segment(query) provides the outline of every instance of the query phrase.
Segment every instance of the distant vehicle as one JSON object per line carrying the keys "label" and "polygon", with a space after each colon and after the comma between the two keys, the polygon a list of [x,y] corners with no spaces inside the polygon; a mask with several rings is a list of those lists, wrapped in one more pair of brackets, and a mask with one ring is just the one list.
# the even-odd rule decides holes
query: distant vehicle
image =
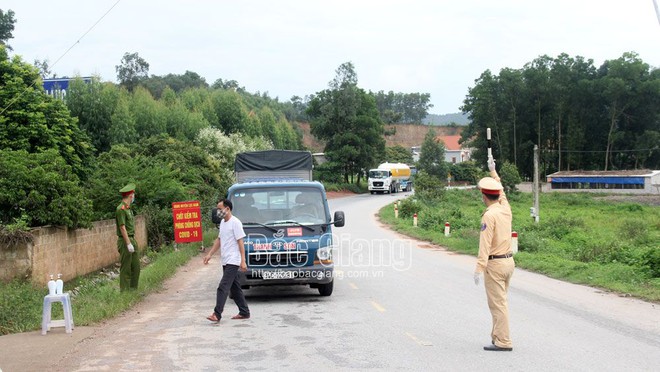
{"label": "distant vehicle", "polygon": [[[312,154],[304,151],[271,150],[241,153],[237,155],[235,163],[236,183],[228,189],[228,198],[233,204],[233,213],[243,224],[246,235],[244,242],[248,270],[241,282],[242,287],[277,285],[307,285],[318,290],[321,296],[330,296],[333,291],[333,240],[332,227],[344,227],[344,212],[336,211],[332,220],[323,184],[312,180]],[[212,212],[213,223],[220,223],[215,208]]]}
{"label": "distant vehicle", "polygon": [[394,193],[402,191],[412,191],[413,187],[413,183],[411,177],[411,169],[408,165],[401,163],[388,163],[386,162],[379,165],[378,169],[370,169],[368,175],[368,188],[371,194],[378,193]]}

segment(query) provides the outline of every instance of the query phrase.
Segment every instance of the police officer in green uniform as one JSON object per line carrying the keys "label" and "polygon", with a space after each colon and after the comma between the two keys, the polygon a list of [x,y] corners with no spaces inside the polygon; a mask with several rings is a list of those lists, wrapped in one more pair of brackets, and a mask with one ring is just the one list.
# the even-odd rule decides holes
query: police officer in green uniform
{"label": "police officer in green uniform", "polygon": [[134,225],[134,218],[131,206],[135,198],[135,185],[130,183],[120,190],[122,197],[122,203],[116,208],[116,218],[117,234],[118,238],[117,245],[120,256],[121,265],[119,278],[120,282],[120,291],[124,291],[128,289],[137,289],[140,272],[140,264],[136,241],[134,237],[135,230]]}

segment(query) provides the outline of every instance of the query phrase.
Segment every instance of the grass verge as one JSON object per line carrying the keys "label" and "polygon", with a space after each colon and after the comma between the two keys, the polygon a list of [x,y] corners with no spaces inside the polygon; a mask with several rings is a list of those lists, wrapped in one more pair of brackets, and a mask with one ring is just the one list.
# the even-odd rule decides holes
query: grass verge
{"label": "grass verge", "polygon": [[[72,303],[75,324],[81,326],[94,324],[106,319],[114,317],[129,309],[149,294],[160,290],[164,281],[175,274],[178,268],[186,263],[193,257],[198,255],[201,243],[180,245],[176,251],[173,246],[166,246],[159,251],[150,250],[142,258],[142,265],[138,290],[125,292],[120,292],[118,278],[113,270],[96,273],[77,278],[65,283],[65,290],[73,295]],[[23,281],[13,281],[9,283],[0,283],[0,335],[36,330],[41,328],[43,298],[48,292],[47,288]],[[205,246],[210,246],[218,230],[205,232]],[[63,318],[62,307],[55,304],[53,308],[53,319]]]}
{"label": "grass verge", "polygon": [[[531,194],[517,194],[508,196],[513,214],[513,229],[519,233],[519,252],[515,257],[516,265],[554,278],[601,288],[627,296],[635,296],[649,301],[660,302],[660,249],[657,243],[660,239],[660,208],[632,203],[607,201],[602,195],[582,194],[546,193],[541,195],[541,220],[537,225],[529,216],[529,208],[532,204]],[[420,202],[410,198],[400,203],[398,220],[394,218],[394,209],[392,204],[382,208],[379,213],[381,221],[400,233],[443,246],[450,250],[477,256],[480,220],[484,208],[477,190],[451,190],[444,193],[441,200]],[[451,222],[451,237],[444,237],[444,221]],[[413,227],[412,215],[418,212],[418,227]]]}

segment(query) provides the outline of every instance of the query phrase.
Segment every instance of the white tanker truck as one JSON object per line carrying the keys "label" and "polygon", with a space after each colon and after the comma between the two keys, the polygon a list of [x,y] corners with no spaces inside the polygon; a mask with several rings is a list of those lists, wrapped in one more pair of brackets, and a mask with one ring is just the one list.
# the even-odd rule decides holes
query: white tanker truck
{"label": "white tanker truck", "polygon": [[388,163],[386,162],[379,165],[378,169],[370,169],[368,175],[368,188],[371,194],[383,192],[386,193],[395,193],[401,191],[412,191],[413,186],[411,178],[411,170],[408,165],[401,163]]}

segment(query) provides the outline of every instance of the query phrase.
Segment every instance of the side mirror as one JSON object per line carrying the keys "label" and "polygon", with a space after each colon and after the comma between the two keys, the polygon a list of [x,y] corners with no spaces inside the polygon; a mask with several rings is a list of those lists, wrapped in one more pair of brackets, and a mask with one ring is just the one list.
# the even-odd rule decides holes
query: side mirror
{"label": "side mirror", "polygon": [[345,224],[345,216],[343,211],[336,211],[334,214],[334,226],[339,227],[343,227]]}
{"label": "side mirror", "polygon": [[219,225],[223,219],[219,217],[218,210],[217,208],[212,208],[211,213],[211,218],[212,222],[216,225]]}

